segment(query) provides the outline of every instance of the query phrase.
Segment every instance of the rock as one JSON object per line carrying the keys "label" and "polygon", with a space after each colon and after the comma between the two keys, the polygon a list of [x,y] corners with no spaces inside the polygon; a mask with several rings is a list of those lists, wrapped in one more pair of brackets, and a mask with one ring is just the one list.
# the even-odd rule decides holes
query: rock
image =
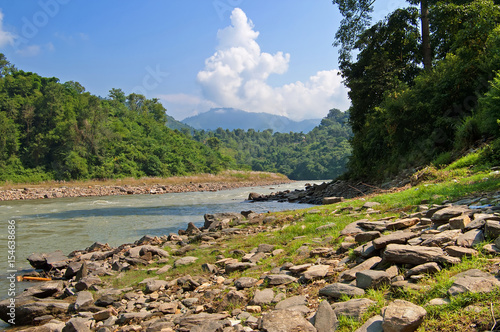
{"label": "rock", "polygon": [[373,241],[369,241],[369,242],[354,249],[355,254],[360,256],[365,259],[375,256],[379,253],[379,250],[375,249],[374,244],[373,246]]}
{"label": "rock", "polygon": [[316,328],[308,321],[304,318],[302,314],[294,311],[282,310],[274,310],[263,315],[259,321],[258,328],[263,331],[270,332],[288,332],[292,331],[311,332],[317,332]]}
{"label": "rock", "polygon": [[342,230],[340,234],[343,235],[353,235],[364,232],[365,230],[359,225],[362,223],[370,221],[367,219],[362,219],[357,221],[356,221],[348,225]]}
{"label": "rock", "polygon": [[376,256],[370,258],[354,267],[348,270],[341,273],[339,277],[341,281],[350,281],[355,279],[356,277],[356,273],[362,271],[371,269],[375,267],[378,263],[382,261],[381,257]]}
{"label": "rock", "polygon": [[80,262],[70,262],[67,267],[64,276],[64,278],[68,280],[74,277],[81,268],[82,267],[82,263]]}
{"label": "rock", "polygon": [[120,315],[116,321],[117,324],[122,325],[129,324],[135,322],[140,322],[145,320],[150,317],[151,317],[152,313],[144,311],[139,311],[141,312],[128,312],[120,314]]}
{"label": "rock", "polygon": [[440,247],[444,244],[450,242],[455,242],[456,239],[462,234],[460,230],[456,229],[454,230],[449,230],[436,234],[420,243],[421,246],[436,247]]}
{"label": "rock", "polygon": [[494,277],[488,273],[476,269],[472,269],[458,274],[454,277],[455,281],[449,289],[447,293],[451,296],[453,296],[464,293],[487,293],[492,291],[500,287],[500,282]]}
{"label": "rock", "polygon": [[[82,291],[90,288],[92,285],[101,284],[101,282],[102,282],[100,278],[96,276],[87,276],[85,277],[84,277],[75,284],[75,289],[78,291]],[[85,264],[81,267],[85,266]]]}
{"label": "rock", "polygon": [[47,298],[52,296],[63,291],[64,285],[62,281],[48,281],[31,287],[25,290],[20,296],[33,296],[37,298]]}
{"label": "rock", "polygon": [[399,230],[403,229],[408,228],[418,223],[420,219],[415,217],[413,218],[409,218],[397,220],[393,222],[388,223],[385,225],[386,229],[391,230]]}
{"label": "rock", "polygon": [[336,315],[328,301],[325,300],[321,302],[316,313],[313,318],[313,322],[314,326],[318,332],[328,332],[335,331],[338,325],[338,321]]}
{"label": "rock", "polygon": [[190,256],[186,256],[179,259],[174,262],[174,267],[178,267],[182,266],[189,265],[197,261],[199,259],[196,257]]}
{"label": "rock", "polygon": [[447,298],[435,298],[426,303],[425,306],[433,305],[434,306],[447,305],[451,303],[451,300]]}
{"label": "rock", "polygon": [[197,314],[190,314],[174,319],[174,323],[179,324],[181,328],[192,329],[194,326],[198,326],[208,322],[216,321],[220,321],[225,319],[229,316],[226,314],[216,314],[202,313]]}
{"label": "rock", "polygon": [[278,274],[280,275],[268,275],[265,277],[265,281],[268,285],[273,286],[281,285],[286,284],[293,282],[294,282],[298,279],[296,278],[288,275],[282,274]]}
{"label": "rock", "polygon": [[363,204],[362,208],[366,209],[371,208],[375,208],[373,207],[377,206],[381,204],[378,202],[367,202]]}
{"label": "rock", "polygon": [[372,288],[377,289],[385,285],[390,284],[390,277],[388,273],[384,271],[367,270],[365,271],[361,271],[356,273],[356,286],[360,288],[365,289]]}
{"label": "rock", "polygon": [[94,320],[99,321],[103,321],[113,316],[117,315],[117,314],[116,310],[112,307],[95,313],[93,315]]}
{"label": "rock", "polygon": [[88,291],[80,291],[82,292],[78,292],[76,301],[75,302],[74,306],[76,311],[81,311],[79,310],[84,309],[94,304],[94,299],[92,293]]}
{"label": "rock", "polygon": [[310,257],[326,257],[333,253],[333,250],[330,248],[313,248],[309,253]]}
{"label": "rock", "polygon": [[463,230],[471,221],[470,217],[467,215],[463,215],[456,217],[452,218],[449,220],[450,228],[453,229],[458,229]]}
{"label": "rock", "polygon": [[466,206],[462,206],[459,205],[455,206],[451,206],[443,208],[437,211],[432,215],[431,220],[434,222],[446,223],[447,222],[452,218],[471,212],[471,210]]}
{"label": "rock", "polygon": [[186,231],[186,233],[191,236],[194,235],[196,235],[201,233],[200,229],[193,224],[195,223],[189,222]]}
{"label": "rock", "polygon": [[163,303],[158,307],[158,311],[162,312],[164,314],[175,314],[177,311],[178,307],[178,303],[176,302],[169,302],[167,303]]}
{"label": "rock", "polygon": [[306,306],[307,304],[307,299],[303,296],[295,296],[288,298],[277,303],[275,309],[280,310],[288,309],[294,307],[302,306]]}
{"label": "rock", "polygon": [[360,319],[364,314],[364,313],[368,311],[369,307],[377,303],[376,302],[365,298],[360,298],[358,299],[353,299],[348,301],[342,302],[338,302],[333,304],[333,309],[336,315],[341,315],[351,317],[356,319]]}
{"label": "rock", "polygon": [[382,236],[372,241],[375,248],[376,249],[381,249],[386,247],[387,245],[392,244],[406,244],[407,241],[418,236],[418,233],[399,231],[386,235]]}
{"label": "rock", "polygon": [[256,305],[270,304],[273,301],[274,297],[274,291],[270,288],[265,288],[267,289],[259,290],[257,289],[255,293],[254,297],[251,302]]}
{"label": "rock", "polygon": [[478,254],[478,251],[474,249],[456,246],[449,246],[445,248],[445,250],[450,256],[455,257],[461,258],[465,256],[470,257],[474,256]]}
{"label": "rock", "polygon": [[224,220],[233,221],[240,221],[246,218],[240,213],[231,213],[227,212],[225,213],[205,214],[204,217],[205,222],[204,224],[204,228],[207,229],[214,228],[215,225],[211,225],[213,224]]}
{"label": "rock", "polygon": [[443,249],[436,247],[432,247],[414,246],[395,244],[389,244],[386,248],[383,254],[383,259],[388,262],[403,264],[408,264],[417,265],[435,261],[439,261],[440,257],[444,255]]}
{"label": "rock", "polygon": [[272,253],[276,248],[276,246],[275,245],[265,244],[259,244],[258,248],[257,249],[257,253]]}
{"label": "rock", "polygon": [[487,220],[485,223],[484,234],[485,232],[485,237],[491,239],[495,239],[496,237],[500,236],[500,221],[494,220]]}
{"label": "rock", "polygon": [[145,294],[146,292],[147,294],[152,293],[166,287],[168,283],[167,281],[163,280],[150,280],[146,282]]}
{"label": "rock", "polygon": [[440,271],[441,269],[437,263],[433,262],[429,262],[424,264],[418,265],[406,271],[405,276],[407,278],[413,275],[428,274],[432,274]]}
{"label": "rock", "polygon": [[234,281],[234,283],[236,288],[239,289],[250,288],[252,287],[256,284],[257,280],[257,279],[249,277],[242,277]]}
{"label": "rock", "polygon": [[90,328],[85,323],[86,320],[82,318],[72,318],[67,322],[62,330],[62,332],[91,332]]}
{"label": "rock", "polygon": [[241,263],[236,263],[228,264],[225,266],[225,270],[226,274],[233,273],[231,272],[238,271],[243,271],[252,267],[256,266],[256,264],[255,263],[243,262]]}
{"label": "rock", "polygon": [[382,327],[384,332],[409,332],[416,331],[423,321],[424,318],[427,313],[425,309],[410,302],[402,300],[396,300],[391,303],[385,308],[384,308],[382,313],[383,319]]}
{"label": "rock", "polygon": [[495,246],[500,249],[500,235],[495,241]]}
{"label": "rock", "polygon": [[330,265],[315,265],[311,266],[305,271],[300,276],[306,280],[311,280],[319,278],[322,278],[326,276],[330,269]]}
{"label": "rock", "polygon": [[358,243],[363,243],[371,241],[377,238],[381,237],[381,233],[378,231],[367,231],[369,232],[365,232],[357,234],[356,233],[355,240]]}
{"label": "rock", "polygon": [[382,324],[383,322],[383,317],[379,315],[376,315],[367,320],[363,325],[353,332],[383,332]]}
{"label": "rock", "polygon": [[166,265],[162,267],[158,270],[156,272],[157,276],[158,275],[168,272],[172,267],[173,266],[166,264],[168,265]]}
{"label": "rock", "polygon": [[[51,315],[55,316],[67,313],[71,304],[64,301],[52,299],[40,299],[30,296],[23,296],[15,298],[15,319],[16,325],[31,325],[35,318],[47,315]],[[11,303],[10,299],[0,301],[0,318],[6,322],[12,318],[9,316]]]}
{"label": "rock", "polygon": [[250,313],[261,313],[262,311],[262,307],[257,305],[253,305],[255,306],[248,306],[246,307],[246,311]]}
{"label": "rock", "polygon": [[37,253],[31,254],[28,258],[30,265],[36,269],[42,269],[48,271],[52,269],[61,269],[67,266],[68,256],[64,255],[62,251],[58,250],[51,253]]}
{"label": "rock", "polygon": [[345,201],[343,197],[324,197],[322,200],[322,204],[325,205],[333,204]]}
{"label": "rock", "polygon": [[250,194],[249,192],[248,200],[260,200],[263,196],[260,194],[255,192],[251,192]]}
{"label": "rock", "polygon": [[342,295],[353,296],[361,296],[365,294],[364,290],[360,288],[353,286],[341,283],[334,283],[324,287],[319,290],[319,295],[335,298],[339,299]]}
{"label": "rock", "polygon": [[456,243],[459,246],[466,247],[470,248],[484,241],[484,234],[482,230],[478,229],[473,229],[461,235],[457,238]]}

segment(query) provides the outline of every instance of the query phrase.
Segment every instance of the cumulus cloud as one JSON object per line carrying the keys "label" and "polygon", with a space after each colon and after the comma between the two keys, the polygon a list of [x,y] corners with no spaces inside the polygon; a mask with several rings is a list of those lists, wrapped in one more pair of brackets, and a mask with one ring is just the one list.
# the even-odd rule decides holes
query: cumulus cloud
{"label": "cumulus cloud", "polygon": [[329,70],[321,71],[310,77],[304,82],[299,81],[279,87],[272,87],[267,82],[268,77],[273,74],[283,74],[289,69],[290,54],[279,52],[273,54],[262,52],[256,40],[260,33],[254,30],[254,26],[252,22],[241,9],[235,8],[231,16],[231,25],[219,31],[217,35],[219,43],[214,54],[205,61],[205,68],[197,74],[197,80],[201,86],[204,97],[220,107],[233,107],[252,112],[265,112],[287,116],[295,120],[324,117],[333,106],[342,110],[348,109],[349,103],[346,90],[342,83],[337,70]]}
{"label": "cumulus cloud", "polygon": [[14,43],[15,35],[10,32],[4,30],[3,25],[3,14],[1,10],[0,11],[0,47],[2,47],[6,45]]}

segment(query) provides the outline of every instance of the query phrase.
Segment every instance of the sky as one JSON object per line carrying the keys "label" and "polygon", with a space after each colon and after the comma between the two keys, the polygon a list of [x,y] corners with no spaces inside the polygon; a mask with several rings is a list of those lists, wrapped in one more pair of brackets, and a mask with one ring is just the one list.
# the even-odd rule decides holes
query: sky
{"label": "sky", "polygon": [[[38,73],[42,76],[59,78],[61,82],[77,81],[93,94],[106,98],[112,88],[122,89],[126,93],[140,93],[149,98],[158,98],[166,108],[168,114],[179,120],[218,107],[230,107],[252,112],[264,112],[287,116],[294,120],[323,118],[332,107],[345,111],[350,104],[338,70],[337,51],[331,44],[342,17],[330,0],[145,0],[139,1],[99,0],[0,0],[0,52],[19,69]],[[379,1],[375,6],[374,17],[377,21],[400,5],[402,0]]]}

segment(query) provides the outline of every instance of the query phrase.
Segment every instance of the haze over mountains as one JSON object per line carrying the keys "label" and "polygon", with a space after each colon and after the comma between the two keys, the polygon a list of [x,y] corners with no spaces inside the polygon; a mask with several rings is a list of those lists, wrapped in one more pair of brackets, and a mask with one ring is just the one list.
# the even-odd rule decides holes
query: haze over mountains
{"label": "haze over mountains", "polygon": [[195,116],[189,117],[180,121],[196,129],[213,130],[220,128],[232,130],[237,129],[242,129],[244,130],[253,129],[257,131],[262,131],[267,129],[271,129],[275,132],[287,133],[290,132],[301,132],[306,133],[310,131],[315,127],[320,124],[321,119],[309,119],[298,122],[290,119],[284,116],[280,116],[267,113],[254,113],[232,108],[213,108],[207,112],[199,114]]}

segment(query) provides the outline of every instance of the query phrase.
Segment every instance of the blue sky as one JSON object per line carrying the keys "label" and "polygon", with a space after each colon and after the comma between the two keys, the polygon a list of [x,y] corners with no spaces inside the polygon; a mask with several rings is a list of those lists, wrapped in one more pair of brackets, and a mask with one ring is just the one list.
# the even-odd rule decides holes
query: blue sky
{"label": "blue sky", "polygon": [[[347,109],[349,105],[346,92],[337,73],[337,50],[332,47],[333,38],[342,17],[330,0],[199,0],[131,1],[109,0],[104,1],[50,0],[0,0],[0,50],[17,68],[59,78],[63,82],[70,80],[80,82],[90,93],[106,97],[110,88],[121,88],[126,94],[133,92],[145,94],[149,98],[159,98],[167,109],[168,114],[180,119],[208,110],[212,107],[234,107],[253,112],[266,112],[288,116],[296,120],[324,117],[331,108]],[[374,16],[380,19],[402,2],[393,0],[379,3]]]}

